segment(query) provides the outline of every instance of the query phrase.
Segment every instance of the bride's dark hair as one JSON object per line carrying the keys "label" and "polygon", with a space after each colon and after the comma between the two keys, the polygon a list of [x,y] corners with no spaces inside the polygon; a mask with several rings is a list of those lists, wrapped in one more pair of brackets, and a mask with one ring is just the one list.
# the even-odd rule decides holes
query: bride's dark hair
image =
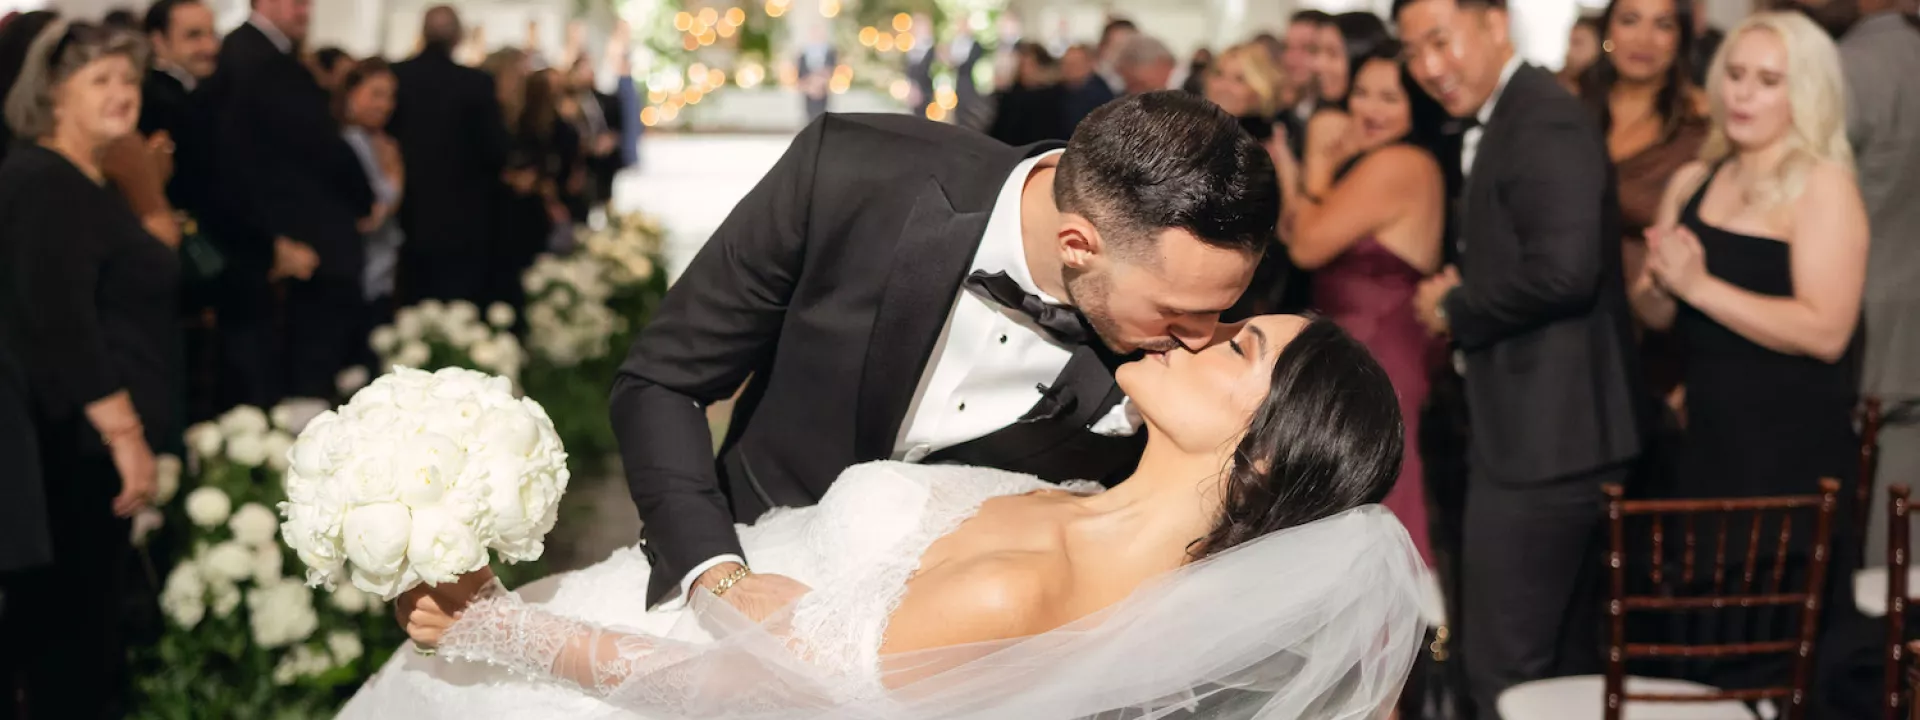
{"label": "bride's dark hair", "polygon": [[1270,390],[1235,451],[1224,489],[1221,515],[1211,531],[1193,545],[1192,556],[1198,560],[1275,531],[1318,520],[1364,504],[1380,502],[1392,488],[1400,470],[1404,448],[1402,419],[1392,383],[1367,348],[1328,319],[1310,316],[1308,325],[1283,348],[1273,367]]}

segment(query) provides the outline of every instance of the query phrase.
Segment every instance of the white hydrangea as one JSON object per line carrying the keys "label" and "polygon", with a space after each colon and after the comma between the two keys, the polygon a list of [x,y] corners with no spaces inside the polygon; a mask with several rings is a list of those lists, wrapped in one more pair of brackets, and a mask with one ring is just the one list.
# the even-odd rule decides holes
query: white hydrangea
{"label": "white hydrangea", "polygon": [[270,427],[270,422],[265,412],[258,407],[242,405],[232,409],[218,418],[217,423],[222,434],[230,438],[237,435],[265,433]]}
{"label": "white hydrangea", "polygon": [[219,488],[208,486],[202,486],[189,493],[185,500],[185,508],[187,516],[196,526],[207,529],[212,529],[227,521],[231,512],[231,499]]}
{"label": "white hydrangea", "polygon": [[210,607],[215,617],[223,619],[229,617],[238,606],[241,600],[242,596],[237,586],[230,583],[214,583],[210,585],[211,599]]}
{"label": "white hydrangea", "polygon": [[[485,565],[489,549],[513,563],[540,557],[569,479],[565,453],[545,411],[533,400],[514,397],[508,379],[450,367],[432,373],[404,368],[377,379],[336,412],[315,420],[295,443],[287,479],[288,501],[281,505],[283,538],[307,567],[307,582],[334,589],[350,580],[352,586],[388,601],[420,582],[443,583]],[[365,604],[339,594],[336,604]]]}
{"label": "white hydrangea", "polygon": [[391,359],[391,364],[395,366],[412,368],[424,365],[431,359],[431,350],[426,343],[418,340],[408,340],[402,344],[399,350]]}
{"label": "white hydrangea", "polygon": [[232,583],[246,579],[253,575],[253,552],[245,545],[231,540],[214,546],[199,559],[205,575],[211,583]]}
{"label": "white hydrangea", "polygon": [[359,659],[364,653],[363,643],[357,635],[350,632],[340,631],[334,631],[327,636],[327,647],[335,666],[349,664]]}
{"label": "white hydrangea", "polygon": [[342,584],[330,594],[330,601],[335,608],[350,614],[359,614],[367,611],[374,605],[368,594],[349,584]]}
{"label": "white hydrangea", "polygon": [[218,457],[221,453],[224,443],[224,438],[219,425],[213,422],[202,422],[192,426],[185,432],[185,440],[188,447],[195,457],[203,459]]}
{"label": "white hydrangea", "polygon": [[228,527],[236,541],[250,547],[271,546],[277,533],[279,520],[272,510],[259,503],[249,502],[233,513],[228,523]]}
{"label": "white hydrangea", "polygon": [[177,564],[169,574],[164,584],[159,600],[164,613],[177,625],[190,631],[203,619],[206,612],[205,596],[207,588],[199,566],[188,559]]}
{"label": "white hydrangea", "polygon": [[284,473],[290,466],[289,452],[293,443],[293,436],[287,432],[276,429],[266,434],[263,438],[262,443],[265,450],[265,463],[267,467],[276,472]]}
{"label": "white hydrangea", "polygon": [[156,491],[153,504],[157,506],[163,506],[171,502],[178,492],[183,466],[180,458],[170,454],[163,454],[156,457]]}
{"label": "white hydrangea", "polygon": [[488,323],[497,329],[505,330],[512,326],[516,318],[513,308],[504,302],[494,302],[488,307],[486,315]]}
{"label": "white hydrangea", "polygon": [[277,686],[288,686],[302,678],[320,676],[338,664],[326,654],[315,650],[311,647],[303,644],[297,646],[281,657],[272,673],[272,680]]}
{"label": "white hydrangea", "polygon": [[246,600],[249,613],[250,628],[254,642],[263,648],[277,648],[304,641],[310,637],[318,627],[318,617],[312,602],[312,594],[299,580],[283,579],[278,581],[262,584],[247,593]]}
{"label": "white hydrangea", "polygon": [[227,458],[237,465],[245,467],[258,467],[265,464],[268,456],[264,433],[248,432],[230,436],[226,445]]}
{"label": "white hydrangea", "polygon": [[264,584],[280,580],[283,576],[284,562],[284,554],[278,545],[269,545],[255,548],[253,557],[252,576],[256,584]]}
{"label": "white hydrangea", "polygon": [[397,347],[401,340],[400,333],[394,325],[381,325],[373,330],[369,337],[369,344],[371,349],[378,354],[383,355],[391,354]]}

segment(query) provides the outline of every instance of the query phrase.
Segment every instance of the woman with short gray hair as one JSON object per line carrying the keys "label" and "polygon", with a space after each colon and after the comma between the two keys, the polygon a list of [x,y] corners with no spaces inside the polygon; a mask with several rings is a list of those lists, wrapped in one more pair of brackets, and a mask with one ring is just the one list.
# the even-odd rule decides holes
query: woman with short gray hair
{"label": "woman with short gray hair", "polygon": [[179,434],[173,391],[177,262],[172,250],[148,234],[120,196],[106,186],[101,165],[106,146],[136,130],[145,47],[135,35],[92,25],[55,20],[35,38],[5,103],[5,118],[16,139],[0,168],[0,331],[20,342],[46,485],[45,511],[54,551],[52,565],[4,577],[8,608],[1,635],[10,655],[26,660],[20,670],[28,717],[88,718],[119,715],[125,651],[118,634],[119,571],[128,548],[128,518],[151,503],[155,489],[155,462],[150,443]]}

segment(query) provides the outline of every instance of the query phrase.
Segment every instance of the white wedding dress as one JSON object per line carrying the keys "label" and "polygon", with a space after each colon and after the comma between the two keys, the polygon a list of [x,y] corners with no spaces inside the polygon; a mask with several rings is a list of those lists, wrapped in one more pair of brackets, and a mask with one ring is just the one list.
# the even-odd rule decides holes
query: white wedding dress
{"label": "white wedding dress", "polygon": [[[1032,640],[984,644],[943,657],[904,661],[941,668],[903,671],[922,681],[913,697],[897,692],[903,659],[879,656],[887,624],[926,548],[973,515],[989,498],[1052,489],[1094,494],[1098,484],[1051,485],[1034,477],[981,468],[881,462],[849,468],[814,507],[773,510],[753,525],[736,528],[754,571],[790,576],[813,589],[777,621],[755,626],[703,592],[677,610],[645,611],[650,568],[639,548],[623,549],[599,564],[477,602],[450,631],[438,657],[420,657],[408,643],[347,704],[340,718],[558,719],[721,717],[897,718],[942,717],[1081,717],[1086,698],[1057,698],[1060,683],[1082,686],[1108,696],[1154,685],[1183,666],[1172,653],[1128,680],[1126,663],[1138,663],[1143,622],[1167,637],[1207,645],[1193,654],[1194,673],[1213,677],[1265,667],[1270,677],[1223,683],[1230,688],[1263,687],[1298,697],[1277,715],[1270,699],[1207,717],[1366,717],[1399,687],[1419,642],[1417,558],[1399,525],[1376,506],[1354,511],[1339,538],[1298,536],[1307,546],[1337,544],[1352,552],[1287,552],[1291,556],[1318,556],[1301,569],[1321,577],[1342,599],[1288,607],[1284,598],[1316,583],[1250,577],[1244,566],[1226,574],[1237,587],[1223,592],[1220,577],[1165,583],[1147,605],[1174,607],[1102,614]],[[1035,682],[1013,713],[1003,703],[982,705],[978,682],[1019,697],[1012,681],[1040,675],[1031,672],[995,679],[992,661],[1014,658],[1011,646],[1064,676]],[[1167,686],[1186,700],[1166,702],[1153,697],[1098,699],[1098,707],[1145,708],[1123,717],[1170,717],[1208,694],[1176,682]],[[559,655],[570,638],[618,648],[565,672]],[[1222,627],[1213,609],[1274,631],[1273,642],[1247,642],[1247,627]],[[1077,660],[1109,654],[1113,662],[1076,668]],[[1377,572],[1348,554],[1384,560]],[[1260,659],[1285,651],[1281,670]],[[1386,536],[1378,548],[1355,541]],[[1102,619],[1129,632],[1096,627]]]}

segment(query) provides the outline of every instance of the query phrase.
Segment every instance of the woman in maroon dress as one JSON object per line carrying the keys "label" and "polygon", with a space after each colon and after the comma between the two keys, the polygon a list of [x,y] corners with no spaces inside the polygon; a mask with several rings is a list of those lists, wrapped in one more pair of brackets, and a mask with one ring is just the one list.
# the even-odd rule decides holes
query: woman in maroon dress
{"label": "woman in maroon dress", "polygon": [[[1387,372],[1399,397],[1409,448],[1418,447],[1420,410],[1428,392],[1428,360],[1434,347],[1427,332],[1415,318],[1411,302],[1418,283],[1441,267],[1445,209],[1443,172],[1432,154],[1415,143],[1416,128],[1436,127],[1441,111],[1406,78],[1400,65],[1398,43],[1388,43],[1354,62],[1345,129],[1336,141],[1310,143],[1303,163],[1297,163],[1283,150],[1275,153],[1285,198],[1284,242],[1295,265],[1314,272],[1313,305],[1367,345]],[[1425,558],[1432,563],[1420,453],[1406,452],[1398,482],[1385,502],[1406,526]]]}

